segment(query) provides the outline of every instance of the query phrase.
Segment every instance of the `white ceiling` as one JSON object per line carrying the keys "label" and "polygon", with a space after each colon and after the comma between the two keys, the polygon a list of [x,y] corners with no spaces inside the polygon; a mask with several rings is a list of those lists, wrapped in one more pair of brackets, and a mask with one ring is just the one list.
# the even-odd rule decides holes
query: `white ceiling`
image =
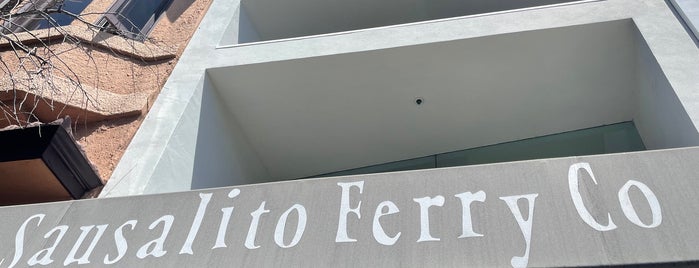
{"label": "white ceiling", "polygon": [[269,40],[320,34],[422,21],[515,9],[576,1],[578,0],[440,0],[302,0],[243,0],[242,5],[257,32],[262,40]]}
{"label": "white ceiling", "polygon": [[[363,52],[214,69],[209,69],[209,76],[232,114],[229,119],[237,120],[273,179],[289,179],[515,140],[612,123],[632,120],[636,79],[635,32],[631,22],[627,20],[570,27]],[[415,97],[423,97],[425,101],[420,107],[414,104]]]}

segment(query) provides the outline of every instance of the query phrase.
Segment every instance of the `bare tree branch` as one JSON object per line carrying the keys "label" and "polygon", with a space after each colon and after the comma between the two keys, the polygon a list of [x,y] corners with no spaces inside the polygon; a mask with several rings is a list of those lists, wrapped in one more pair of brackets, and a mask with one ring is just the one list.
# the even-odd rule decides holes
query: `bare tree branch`
{"label": "bare tree branch", "polygon": [[[11,8],[2,7],[0,15],[0,43],[4,42],[6,49],[12,57],[0,58],[0,72],[4,73],[0,85],[0,108],[3,118],[13,124],[24,126],[39,119],[36,114],[40,106],[45,106],[59,117],[68,106],[64,103],[57,103],[55,96],[66,96],[70,98],[82,98],[83,110],[90,106],[95,107],[99,105],[91,94],[85,88],[80,76],[62,56],[79,51],[94,68],[94,72],[98,73],[97,63],[91,52],[95,45],[85,43],[84,38],[78,38],[56,19],[58,15],[69,18],[73,25],[81,25],[94,36],[106,33],[124,37],[136,37],[146,42],[155,42],[146,38],[139,32],[134,33],[115,28],[105,14],[118,18],[120,22],[136,27],[129,19],[115,13],[89,13],[77,14],[64,9],[66,0],[25,0],[25,5],[19,5],[17,0]],[[108,44],[101,47],[115,56],[123,58],[120,52],[115,50]],[[41,32],[41,36],[36,30],[37,23],[44,23],[48,30]],[[134,51],[139,40],[129,39],[128,43]],[[86,17],[94,17],[96,14],[104,17],[96,22],[89,21]],[[52,32],[62,36],[60,40],[50,37]],[[59,44],[67,44],[67,48]],[[97,83],[100,76],[96,75]]]}

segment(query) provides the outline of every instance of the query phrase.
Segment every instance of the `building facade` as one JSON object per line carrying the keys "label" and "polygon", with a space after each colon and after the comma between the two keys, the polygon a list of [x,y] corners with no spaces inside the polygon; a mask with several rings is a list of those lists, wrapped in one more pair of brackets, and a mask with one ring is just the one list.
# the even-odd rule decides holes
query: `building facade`
{"label": "building facade", "polygon": [[[176,74],[168,81],[153,114],[134,139],[102,196],[154,193],[303,178],[347,170],[627,122],[631,122],[630,132],[608,133],[596,141],[575,141],[590,150],[567,154],[536,146],[542,155],[523,156],[518,160],[551,157],[684,147],[697,145],[693,72],[696,43],[666,1],[628,4],[622,1],[541,1],[522,6],[506,0],[490,4],[458,2],[421,6],[415,3],[368,3],[345,6],[298,2],[293,9],[263,1],[254,1],[234,4],[228,12],[237,16],[209,14],[215,25],[204,25],[194,38]],[[514,148],[501,150],[503,154],[516,153]],[[654,47],[656,40],[672,40]],[[473,163],[499,162],[494,158]],[[679,82],[674,80],[672,71],[678,71]],[[664,35],[653,36],[652,29]]]}
{"label": "building facade", "polygon": [[[23,128],[70,117],[72,125],[63,120],[70,136],[75,138],[82,151],[95,169],[94,182],[84,187],[94,195],[101,187],[94,188],[107,180],[178,59],[211,1],[152,1],[148,2],[97,0],[57,1],[51,0],[8,0],[0,2],[0,54],[2,62],[0,85],[0,128]],[[39,176],[21,171],[34,166],[25,161],[32,146],[41,142],[32,143],[27,141],[46,139],[38,129],[16,139],[5,139],[0,172],[6,191],[2,191],[3,196],[25,196],[25,198],[3,198],[2,204],[14,204],[39,200],[65,200],[81,197],[81,191],[66,192],[68,187],[51,176]],[[113,21],[133,21],[133,27],[129,28]],[[43,189],[57,192],[47,196]],[[66,139],[66,145],[75,142]]]}
{"label": "building facade", "polygon": [[[323,1],[215,0],[97,200],[6,207],[2,237],[15,242],[0,246],[4,255],[0,265],[129,266],[172,265],[184,266],[436,267],[542,267],[626,265],[630,264],[696,266],[699,234],[693,227],[697,212],[694,196],[699,187],[696,166],[699,154],[699,50],[696,36],[698,3],[691,1],[634,0],[540,1]],[[30,230],[44,236],[28,237]]]}

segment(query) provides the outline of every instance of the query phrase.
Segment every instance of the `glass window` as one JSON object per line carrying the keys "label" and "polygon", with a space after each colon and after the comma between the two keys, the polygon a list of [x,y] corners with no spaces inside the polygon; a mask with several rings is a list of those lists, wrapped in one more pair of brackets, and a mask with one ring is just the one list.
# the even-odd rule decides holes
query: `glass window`
{"label": "glass window", "polygon": [[139,40],[144,40],[153,27],[156,21],[165,10],[172,0],[117,0],[105,15],[102,24],[111,32],[124,35],[131,38]]}
{"label": "glass window", "polygon": [[0,0],[0,14],[4,14],[8,13],[17,6],[17,4],[21,1],[17,0]]}
{"label": "glass window", "polygon": [[339,176],[399,171],[458,166],[494,163],[535,159],[587,155],[639,151],[646,149],[632,121],[615,124],[527,139],[433,155],[429,156],[335,172],[312,177]]}
{"label": "glass window", "polygon": [[20,6],[22,7],[13,14],[20,14],[30,12],[34,10],[44,10],[45,14],[36,14],[15,16],[12,20],[3,22],[3,32],[19,32],[43,29],[60,26],[65,26],[71,24],[76,18],[69,14],[78,15],[89,5],[92,0],[48,0],[42,1],[38,0],[28,1],[9,0],[3,8],[3,11],[10,6]]}

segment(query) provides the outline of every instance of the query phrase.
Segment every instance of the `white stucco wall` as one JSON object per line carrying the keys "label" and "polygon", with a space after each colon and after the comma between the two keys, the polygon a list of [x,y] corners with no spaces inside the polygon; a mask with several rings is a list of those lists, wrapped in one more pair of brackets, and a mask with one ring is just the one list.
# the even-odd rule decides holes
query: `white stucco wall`
{"label": "white stucco wall", "polygon": [[688,28],[692,31],[697,38],[699,38],[699,1],[693,0],[669,0],[676,9],[678,14],[683,18],[686,23]]}
{"label": "white stucco wall", "polygon": [[675,91],[669,82],[643,38],[639,34],[637,45],[637,64],[638,86],[636,95],[637,101],[635,110],[634,121],[647,149],[658,149],[691,146],[699,145],[699,135],[694,124],[687,113],[684,105],[693,105],[689,103],[681,103]]}
{"label": "white stucco wall", "polygon": [[[257,165],[253,148],[247,147],[244,135],[240,136],[230,113],[217,102],[211,102],[216,96],[206,84],[205,74],[207,69],[280,61],[415,45],[578,25],[631,19],[638,32],[638,37],[647,44],[647,50],[640,45],[631,48],[638,54],[636,67],[638,91],[628,97],[637,103],[633,117],[649,149],[696,145],[699,121],[699,76],[695,75],[699,67],[699,50],[663,0],[608,0],[486,15],[446,19],[435,21],[279,41],[266,42],[242,46],[226,45],[237,42],[230,32],[236,27],[239,3],[235,0],[215,0],[174,71],[100,196],[117,196],[187,190],[195,188],[254,182],[246,179],[265,175],[264,163]],[[222,129],[213,132],[197,129],[203,126],[217,126]],[[221,145],[221,139],[230,138],[230,143]],[[200,122],[203,114],[207,121]],[[200,101],[213,105],[201,105]]]}
{"label": "white stucco wall", "polygon": [[143,190],[147,192],[166,192],[177,191],[183,187],[197,189],[254,183],[269,177],[262,163],[258,160],[256,152],[248,144],[247,139],[235,120],[221,102],[217,91],[213,89],[209,80],[205,77],[195,91],[171,137],[169,143],[154,170],[154,176],[169,179],[157,180],[150,180]]}

